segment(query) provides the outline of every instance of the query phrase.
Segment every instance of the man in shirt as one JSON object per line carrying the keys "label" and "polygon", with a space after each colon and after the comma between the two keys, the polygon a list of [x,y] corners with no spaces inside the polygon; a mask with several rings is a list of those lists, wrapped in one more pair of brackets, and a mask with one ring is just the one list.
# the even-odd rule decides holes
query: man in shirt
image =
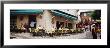
{"label": "man in shirt", "polygon": [[30,24],[31,27],[34,27],[34,24],[37,23],[32,21]]}

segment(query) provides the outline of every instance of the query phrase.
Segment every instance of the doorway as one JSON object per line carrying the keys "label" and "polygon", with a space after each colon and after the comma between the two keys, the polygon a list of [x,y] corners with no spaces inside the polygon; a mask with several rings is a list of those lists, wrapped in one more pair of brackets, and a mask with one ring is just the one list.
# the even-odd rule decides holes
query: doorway
{"label": "doorway", "polygon": [[29,15],[29,27],[32,28],[36,28],[36,15]]}
{"label": "doorway", "polygon": [[56,24],[57,29],[59,29],[61,26],[64,27],[64,22],[61,22],[57,21]]}
{"label": "doorway", "polygon": [[57,21],[56,24],[57,29],[59,29],[60,25],[59,21]]}

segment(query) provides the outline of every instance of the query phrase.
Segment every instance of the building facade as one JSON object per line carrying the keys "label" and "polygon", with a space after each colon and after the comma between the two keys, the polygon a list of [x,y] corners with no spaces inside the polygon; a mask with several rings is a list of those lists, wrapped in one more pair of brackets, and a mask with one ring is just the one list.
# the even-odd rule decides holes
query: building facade
{"label": "building facade", "polygon": [[15,10],[9,10],[11,11],[10,18],[10,26],[17,26],[17,28],[26,28],[23,26],[27,25],[29,29],[30,28],[36,28],[40,26],[44,29],[45,29],[47,33],[51,33],[53,31],[51,29],[53,28],[58,29],[62,26],[64,28],[72,29],[75,30],[76,29],[76,25],[80,19],[79,18],[81,17],[78,17],[77,10],[39,10],[34,12],[33,10],[29,10],[23,11],[24,10],[19,11]]}

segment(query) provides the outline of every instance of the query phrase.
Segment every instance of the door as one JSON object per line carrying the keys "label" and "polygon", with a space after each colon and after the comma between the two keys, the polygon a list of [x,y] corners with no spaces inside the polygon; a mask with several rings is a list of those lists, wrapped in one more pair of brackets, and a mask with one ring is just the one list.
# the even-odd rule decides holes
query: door
{"label": "door", "polygon": [[36,28],[36,15],[29,15],[29,27],[32,28]]}

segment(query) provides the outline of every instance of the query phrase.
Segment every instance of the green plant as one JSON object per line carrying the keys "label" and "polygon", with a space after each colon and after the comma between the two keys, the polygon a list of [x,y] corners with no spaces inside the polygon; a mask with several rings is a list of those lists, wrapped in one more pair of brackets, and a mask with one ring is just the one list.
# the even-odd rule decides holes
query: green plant
{"label": "green plant", "polygon": [[91,15],[92,19],[97,20],[97,19],[100,20],[101,14],[101,10],[96,10],[94,11],[93,11]]}

